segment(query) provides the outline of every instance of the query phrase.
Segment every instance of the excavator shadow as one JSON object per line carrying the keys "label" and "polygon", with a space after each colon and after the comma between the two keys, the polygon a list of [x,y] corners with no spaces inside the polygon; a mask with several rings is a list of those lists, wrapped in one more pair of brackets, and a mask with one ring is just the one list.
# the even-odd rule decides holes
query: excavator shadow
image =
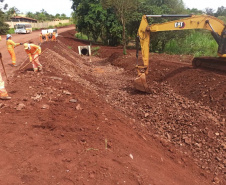
{"label": "excavator shadow", "polygon": [[198,70],[203,71],[201,70],[213,73],[220,75],[222,75],[226,76],[226,70],[223,70],[225,69],[219,66],[218,67],[220,68],[216,68],[208,66],[201,66],[197,68],[195,68],[191,66],[192,67],[185,67],[179,68],[169,73],[165,76],[158,80],[158,82],[163,82],[170,78],[171,78],[179,74],[189,70]]}
{"label": "excavator shadow", "polygon": [[31,72],[29,71],[34,71],[33,68],[26,68],[22,70],[20,70],[20,73]]}
{"label": "excavator shadow", "polygon": [[34,71],[34,69],[32,68],[28,68],[23,71]]}
{"label": "excavator shadow", "polygon": [[193,67],[188,67],[190,66],[186,67],[182,67],[175,70],[169,73],[157,81],[160,82],[166,81],[166,80],[175,76],[188,70],[193,70]]}
{"label": "excavator shadow", "polygon": [[150,89],[149,92],[146,92],[138,90],[133,87],[126,87],[122,89],[128,93],[128,94],[133,95],[148,95],[152,94],[152,92]]}
{"label": "excavator shadow", "polygon": [[218,59],[214,58],[214,60],[212,57],[212,60],[205,60],[205,57],[204,59],[201,63],[200,66],[199,66],[196,68],[202,69],[206,71],[212,72],[222,75],[226,75],[226,60],[224,59],[216,58]]}
{"label": "excavator shadow", "polygon": [[[226,76],[226,69],[221,68],[217,69],[218,68],[214,68],[202,66],[197,69],[199,69],[207,71],[213,73],[220,75],[222,75]],[[226,65],[225,66],[226,68]]]}

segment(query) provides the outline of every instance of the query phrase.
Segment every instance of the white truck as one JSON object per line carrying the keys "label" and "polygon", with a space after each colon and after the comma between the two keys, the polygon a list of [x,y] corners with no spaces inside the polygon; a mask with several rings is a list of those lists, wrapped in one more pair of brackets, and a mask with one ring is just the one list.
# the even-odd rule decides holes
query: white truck
{"label": "white truck", "polygon": [[32,25],[28,23],[17,23],[14,27],[14,32],[17,34],[21,33],[25,33],[26,34],[27,33],[31,33],[32,31]]}

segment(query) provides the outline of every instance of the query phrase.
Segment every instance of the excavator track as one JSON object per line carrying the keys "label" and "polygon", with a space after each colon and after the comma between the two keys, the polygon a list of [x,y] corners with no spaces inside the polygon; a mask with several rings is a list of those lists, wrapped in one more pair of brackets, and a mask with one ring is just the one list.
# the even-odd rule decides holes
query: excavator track
{"label": "excavator track", "polygon": [[192,64],[194,68],[200,68],[213,69],[221,71],[226,72],[226,58],[222,58],[218,57],[220,58],[212,57],[197,57],[193,59]]}

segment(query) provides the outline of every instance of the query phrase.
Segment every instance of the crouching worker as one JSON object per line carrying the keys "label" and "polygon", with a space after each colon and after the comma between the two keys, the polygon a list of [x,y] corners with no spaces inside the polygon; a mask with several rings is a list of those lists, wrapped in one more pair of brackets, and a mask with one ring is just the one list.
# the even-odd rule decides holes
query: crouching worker
{"label": "crouching worker", "polygon": [[38,45],[25,43],[24,46],[24,48],[29,57],[30,61],[30,63],[31,61],[33,66],[34,72],[37,72],[42,70],[42,66],[39,61],[38,57],[40,56],[41,52],[41,47],[39,46]]}
{"label": "crouching worker", "polygon": [[4,85],[4,82],[2,78],[2,77],[0,72],[0,99],[4,100],[8,100],[12,98],[10,97],[9,97]]}
{"label": "crouching worker", "polygon": [[52,41],[56,41],[56,33],[54,31],[52,34]]}

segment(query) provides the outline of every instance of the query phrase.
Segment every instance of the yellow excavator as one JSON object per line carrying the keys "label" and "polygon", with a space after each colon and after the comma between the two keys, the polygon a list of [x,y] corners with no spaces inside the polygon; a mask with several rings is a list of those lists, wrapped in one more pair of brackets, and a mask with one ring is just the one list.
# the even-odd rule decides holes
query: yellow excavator
{"label": "yellow excavator", "polygon": [[[203,62],[208,62],[214,59],[214,62],[222,62],[222,61],[226,63],[226,26],[223,21],[220,20],[215,17],[206,15],[143,15],[138,31],[137,35],[140,41],[142,55],[143,65],[136,65],[137,71],[138,71],[138,75],[134,82],[135,82],[135,88],[140,91],[149,92],[149,89],[146,80],[146,75],[148,74],[149,66],[149,55],[150,33],[152,32],[169,31],[178,30],[201,29],[209,30],[214,38],[218,44],[218,57],[214,58],[214,57],[210,58],[200,57],[193,59],[192,64],[195,68],[201,66]],[[147,20],[148,16],[153,18],[158,17],[182,17],[182,19],[176,20],[171,21],[163,23],[149,25]],[[138,49],[137,51],[137,62],[138,60]]]}

